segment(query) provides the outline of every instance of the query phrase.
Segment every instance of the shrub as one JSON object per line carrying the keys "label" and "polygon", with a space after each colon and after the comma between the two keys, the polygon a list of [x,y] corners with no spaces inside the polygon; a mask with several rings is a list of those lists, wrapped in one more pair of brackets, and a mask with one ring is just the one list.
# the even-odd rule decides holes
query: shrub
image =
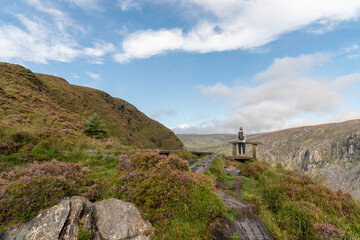
{"label": "shrub", "polygon": [[29,143],[33,141],[34,139],[29,132],[21,130],[14,132],[11,136],[11,138],[14,142],[19,143]]}
{"label": "shrub", "polygon": [[193,173],[189,171],[188,163],[177,156],[172,155],[168,157],[153,153],[147,153],[130,156],[124,155],[120,157],[118,171],[107,183],[104,197],[116,197],[128,201],[133,202],[143,209],[143,216],[151,221],[156,230],[156,239],[164,238],[169,239],[190,239],[199,238],[208,234],[207,227],[215,218],[221,214],[224,207],[221,200],[214,191],[214,182],[206,176]]}
{"label": "shrub", "polygon": [[95,138],[104,138],[109,131],[108,129],[107,131],[106,124],[99,118],[101,117],[97,114],[95,112],[89,119],[89,120],[83,123],[84,127],[83,132],[88,136]]}
{"label": "shrub", "polygon": [[319,219],[319,214],[320,212],[315,205],[304,201],[291,201],[285,203],[282,210],[279,215],[280,227],[288,229],[288,233],[292,235],[297,237],[297,239],[302,240],[315,239],[315,230],[314,225]]}
{"label": "shrub", "polygon": [[0,175],[0,188],[6,192],[6,196],[0,200],[0,225],[5,225],[11,222],[21,221],[25,222],[36,216],[42,210],[58,203],[63,198],[67,196],[78,195],[88,195],[91,191],[92,182],[87,179],[84,175],[81,165],[72,163],[62,163],[55,160],[41,164],[35,163],[24,169],[18,169],[8,172],[2,172]]}
{"label": "shrub", "polygon": [[242,164],[240,167],[242,175],[243,175],[252,179],[253,179],[257,180],[262,173],[269,168],[268,164],[261,162],[253,162],[246,164]]}
{"label": "shrub", "polygon": [[39,146],[35,146],[35,147],[31,149],[31,153],[35,159],[35,160],[40,161],[46,161],[51,159],[51,154],[48,150],[44,149]]}
{"label": "shrub", "polygon": [[187,160],[200,158],[198,156],[186,150],[182,151],[178,151],[172,152],[168,155],[172,156],[170,155],[176,155],[182,158],[183,159],[187,159]]}
{"label": "shrub", "polygon": [[220,157],[215,158],[211,165],[210,166],[208,171],[206,171],[206,174],[214,178],[219,181],[223,181],[226,182],[227,180],[234,179],[235,177],[224,170],[226,163],[224,157],[220,156]]}
{"label": "shrub", "polygon": [[45,208],[50,207],[58,203],[60,199],[66,196],[70,196],[77,193],[73,186],[72,186],[64,180],[53,176],[39,176],[35,177],[26,177],[9,185],[7,191],[9,197],[0,202],[2,208],[8,209],[8,217],[16,217],[16,219],[24,222],[28,221],[35,217],[39,211]]}
{"label": "shrub", "polygon": [[321,223],[317,223],[316,225],[315,223],[315,228],[319,233],[317,236],[318,239],[329,240],[342,240],[345,236],[345,231],[337,228],[333,225],[331,224]]}

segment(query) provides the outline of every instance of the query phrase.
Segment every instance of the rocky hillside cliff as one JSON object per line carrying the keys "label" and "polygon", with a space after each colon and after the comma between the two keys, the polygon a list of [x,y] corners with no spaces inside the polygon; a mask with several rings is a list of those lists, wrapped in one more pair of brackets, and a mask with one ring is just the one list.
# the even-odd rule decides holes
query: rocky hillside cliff
{"label": "rocky hillside cliff", "polygon": [[[135,107],[129,103],[119,98],[115,98],[104,92],[98,90],[85,87],[71,85],[65,80],[61,78],[53,76],[35,73],[21,66],[7,63],[0,63],[0,121],[1,135],[10,134],[6,131],[12,131],[23,130],[40,133],[39,138],[45,138],[62,133],[85,137],[82,132],[82,125],[83,121],[88,119],[93,113],[97,113],[106,124],[113,140],[118,142],[122,145],[143,148],[180,149],[183,145],[173,132],[161,124],[149,118]],[[67,141],[63,139],[65,146]]]}
{"label": "rocky hillside cliff", "polygon": [[264,143],[259,147],[259,158],[274,163],[282,162],[288,168],[300,170],[302,172],[307,173],[320,180],[335,190],[342,188],[344,191],[349,192],[360,201],[360,120],[352,120],[340,123],[325,124],[314,126],[309,126],[277,131],[252,137],[251,140],[260,141]]}

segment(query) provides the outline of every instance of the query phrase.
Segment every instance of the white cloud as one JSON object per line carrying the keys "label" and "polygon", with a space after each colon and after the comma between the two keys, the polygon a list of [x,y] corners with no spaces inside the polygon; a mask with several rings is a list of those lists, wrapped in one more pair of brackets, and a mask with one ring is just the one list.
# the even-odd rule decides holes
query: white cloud
{"label": "white cloud", "polygon": [[90,72],[86,72],[89,77],[95,80],[101,80],[102,78],[101,79],[101,74],[98,74]]}
{"label": "white cloud", "polygon": [[360,119],[360,110],[358,111],[345,110],[337,113],[332,116],[331,121],[334,122],[340,122],[353,119]]}
{"label": "white cloud", "polygon": [[177,128],[182,129],[188,129],[191,127],[189,125],[185,124],[180,124],[180,126],[179,124]]}
{"label": "white cloud", "polygon": [[349,46],[345,48],[344,47],[342,54],[346,54],[349,59],[355,60],[359,60],[360,58],[360,46],[357,44],[353,44]]}
{"label": "white cloud", "polygon": [[18,19],[24,25],[24,30],[18,27],[10,24],[0,26],[0,59],[7,61],[15,60],[20,61],[30,61],[34,62],[45,63],[49,60],[54,60],[64,62],[68,62],[81,54],[77,47],[77,43],[72,39],[67,37],[61,32],[51,28],[44,22],[36,18],[37,21],[32,20],[23,15],[17,15]]}
{"label": "white cloud", "polygon": [[99,0],[66,0],[64,1],[68,2],[73,5],[83,9],[85,10],[90,9],[99,10],[101,9],[98,4]]}
{"label": "white cloud", "polygon": [[237,84],[229,86],[219,83],[212,86],[202,86],[200,89],[202,94],[209,97],[210,99],[220,101],[231,106],[231,112],[226,120],[220,121],[214,119],[209,121],[202,126],[192,127],[185,130],[179,129],[173,129],[178,133],[221,133],[230,133],[235,131],[241,125],[252,133],[268,131],[282,128],[299,126],[303,124],[317,123],[317,119],[327,117],[328,121],[343,120],[359,117],[359,112],[355,112],[349,111],[340,113],[339,107],[344,99],[344,91],[349,89],[355,84],[360,82],[360,73],[345,75],[335,79],[327,79],[323,77],[313,75],[314,68],[331,60],[330,55],[322,54],[314,54],[312,55],[301,55],[295,58],[286,57],[274,60],[273,64],[264,71],[255,75],[253,79],[253,86],[241,86]]}
{"label": "white cloud", "polygon": [[[342,1],[334,0],[305,0],[301,1],[295,0],[267,0],[245,1],[225,0],[221,1],[209,0],[187,0],[180,3],[183,5],[194,5],[203,10],[199,12],[192,29],[185,30],[177,29],[145,30],[132,34],[124,40],[122,52],[117,55],[116,60],[120,62],[125,62],[135,58],[146,58],[169,51],[180,50],[192,52],[207,53],[207,52],[257,48],[277,39],[283,34],[310,26],[310,31],[321,33],[332,30],[339,23],[356,19],[360,14],[360,1],[354,0],[346,0]],[[153,46],[147,42],[149,37],[156,40],[160,43],[166,43],[161,48],[153,49]],[[158,4],[169,2],[174,2],[171,0],[154,2]],[[172,40],[175,44],[169,44],[169,33]],[[321,27],[314,28],[313,24]],[[137,50],[133,51],[135,45]]]}
{"label": "white cloud", "polygon": [[351,74],[345,75],[334,80],[333,85],[334,88],[340,90],[338,91],[343,91],[349,88],[354,84],[357,82],[360,82],[360,73],[353,73],[355,74]]}
{"label": "white cloud", "polygon": [[89,61],[96,64],[103,64],[102,56],[115,51],[115,47],[110,43],[99,41],[94,43],[92,47],[85,48],[80,45],[75,37],[80,33],[81,35],[86,33],[85,29],[81,26],[77,24],[66,14],[53,6],[54,2],[34,0],[25,0],[35,11],[24,14],[18,14],[14,16],[18,23],[18,25],[7,23],[0,24],[0,61],[22,62],[26,61],[42,63],[46,63],[49,61],[72,62],[75,58],[83,57],[90,58]]}
{"label": "white cloud", "polygon": [[327,62],[332,58],[330,54],[317,53],[312,55],[301,55],[295,58],[288,57],[280,58],[276,58],[271,66],[265,71],[259,73],[255,75],[255,80],[266,80],[277,79],[281,78],[284,79],[291,80],[298,77],[299,75],[304,76],[310,74],[315,67],[320,66]]}
{"label": "white cloud", "polygon": [[75,73],[71,73],[72,78],[77,79],[79,79],[79,76]]}
{"label": "white cloud", "polygon": [[165,115],[166,116],[175,116],[177,113],[177,111],[173,109],[161,109],[163,110],[159,110],[151,114],[150,117],[154,119],[159,119],[160,117]]}
{"label": "white cloud", "polygon": [[180,29],[174,29],[172,30],[166,30],[152,31],[150,30],[146,31],[142,31],[131,34],[122,44],[123,49],[127,49],[124,53],[116,54],[114,57],[115,61],[120,62],[127,62],[134,58],[147,58],[159,54],[163,53],[168,50],[174,50],[178,49],[182,46],[183,42],[181,38],[181,34],[182,34]]}
{"label": "white cloud", "polygon": [[138,3],[134,0],[118,0],[118,4],[122,11],[128,11],[132,9],[138,9],[136,10],[140,9],[140,4]]}
{"label": "white cloud", "polygon": [[115,48],[111,43],[99,42],[95,42],[97,43],[94,43],[95,48],[85,48],[84,50],[84,54],[93,57],[101,57],[108,53],[112,52],[116,49]]}

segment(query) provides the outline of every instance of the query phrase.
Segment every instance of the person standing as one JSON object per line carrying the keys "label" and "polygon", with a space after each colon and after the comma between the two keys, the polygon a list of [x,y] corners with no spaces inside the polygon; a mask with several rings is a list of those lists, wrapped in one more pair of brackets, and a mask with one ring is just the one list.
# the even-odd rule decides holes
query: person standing
{"label": "person standing", "polygon": [[239,154],[242,155],[241,152],[241,148],[244,156],[245,155],[245,151],[246,135],[244,131],[243,132],[243,127],[240,127],[240,129],[237,136],[238,146]]}

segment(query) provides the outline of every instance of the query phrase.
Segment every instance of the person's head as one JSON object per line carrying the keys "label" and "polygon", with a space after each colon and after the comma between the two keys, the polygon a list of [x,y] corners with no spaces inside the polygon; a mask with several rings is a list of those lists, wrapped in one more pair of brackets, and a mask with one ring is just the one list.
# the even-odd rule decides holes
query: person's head
{"label": "person's head", "polygon": [[240,127],[241,132],[243,129],[243,127]]}

